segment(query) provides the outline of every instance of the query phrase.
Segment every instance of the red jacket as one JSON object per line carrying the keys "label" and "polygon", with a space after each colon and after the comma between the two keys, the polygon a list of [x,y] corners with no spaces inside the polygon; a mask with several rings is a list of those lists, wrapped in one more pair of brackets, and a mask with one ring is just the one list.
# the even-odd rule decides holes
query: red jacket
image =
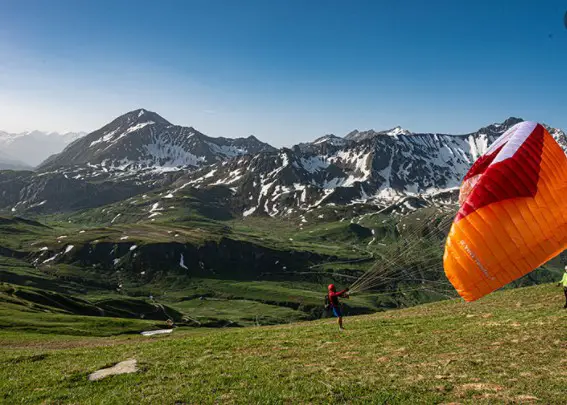
{"label": "red jacket", "polygon": [[329,295],[328,293],[330,303],[332,307],[338,307],[339,305],[338,297],[343,297],[343,296],[347,291],[346,289],[338,292],[335,292],[329,291]]}

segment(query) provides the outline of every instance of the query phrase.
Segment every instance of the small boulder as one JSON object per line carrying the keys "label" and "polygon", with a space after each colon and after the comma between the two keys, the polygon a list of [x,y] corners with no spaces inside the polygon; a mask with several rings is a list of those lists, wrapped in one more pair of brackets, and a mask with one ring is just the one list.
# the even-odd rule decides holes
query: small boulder
{"label": "small boulder", "polygon": [[112,375],[117,375],[122,374],[133,373],[138,371],[137,366],[137,360],[132,359],[118,363],[112,367],[99,370],[89,375],[89,381],[96,381]]}

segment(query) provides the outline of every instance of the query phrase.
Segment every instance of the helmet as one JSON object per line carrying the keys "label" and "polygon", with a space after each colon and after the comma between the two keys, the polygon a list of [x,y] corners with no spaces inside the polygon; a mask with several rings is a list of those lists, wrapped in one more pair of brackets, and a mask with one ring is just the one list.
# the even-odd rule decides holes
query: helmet
{"label": "helmet", "polygon": [[330,284],[328,287],[329,292],[330,291],[334,291],[335,289],[335,288],[334,284]]}

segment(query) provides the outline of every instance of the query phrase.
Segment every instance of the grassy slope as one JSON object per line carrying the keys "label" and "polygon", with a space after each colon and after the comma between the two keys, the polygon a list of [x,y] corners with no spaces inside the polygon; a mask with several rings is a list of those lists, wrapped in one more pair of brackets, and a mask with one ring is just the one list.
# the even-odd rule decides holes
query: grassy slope
{"label": "grassy slope", "polygon": [[[42,266],[39,270],[24,261],[0,256],[0,281],[78,295],[90,301],[102,298],[121,298],[125,293],[147,298],[151,294],[161,302],[178,308],[193,319],[212,318],[235,321],[242,325],[261,324],[306,319],[306,313],[277,305],[290,301],[299,304],[322,305],[325,286],[311,283],[297,283],[293,285],[278,282],[258,281],[248,283],[229,280],[209,280],[183,277],[173,274],[161,280],[155,280],[148,284],[137,283],[132,280],[121,281],[113,274],[101,278],[96,269],[86,268],[65,264]],[[94,241],[126,242],[123,238],[128,237],[127,241],[139,245],[170,242],[199,244],[205,241],[219,240],[226,223],[211,221],[195,215],[185,215],[184,220],[170,220],[159,217],[157,222],[145,221],[131,224],[124,213],[114,225],[108,222],[118,214],[106,210],[120,206],[120,202],[107,208],[92,210],[71,216],[72,221],[68,222],[69,216],[62,215],[44,219],[49,227],[35,226],[16,219],[2,225],[0,235],[0,246],[26,252],[37,252],[45,246],[54,251],[63,251],[67,245],[79,246]],[[242,224],[238,221],[231,222],[233,230],[231,238],[282,250],[290,249],[314,251],[324,250],[337,255],[337,245],[323,246],[303,242],[294,246],[287,235],[294,229],[284,222],[275,221],[271,227],[262,220]],[[194,302],[186,297],[213,294],[223,300],[217,301]],[[119,284],[124,284],[123,293],[119,296],[114,288]],[[344,255],[347,260],[354,256],[349,248]],[[264,224],[254,231],[255,223]],[[311,291],[323,291],[314,296]],[[40,260],[54,256],[50,253]],[[274,234],[274,228],[283,232]],[[268,301],[275,305],[264,304]]]}
{"label": "grassy slope", "polygon": [[[455,300],[366,316],[346,318],[347,333],[338,333],[332,320],[257,328],[208,330],[176,330],[171,336],[151,338],[139,336],[104,338],[55,338],[0,330],[0,400],[9,403],[244,403],[449,403],[495,403],[510,402],[565,403],[567,311],[561,309],[562,292],[552,284],[494,293],[477,302],[468,304]],[[94,384],[87,381],[88,373],[130,358],[137,359],[141,369],[139,373],[112,377]]]}
{"label": "grassy slope", "polygon": [[[349,219],[334,209],[324,209],[307,217],[307,221],[252,217],[222,221],[205,218],[200,211],[204,203],[169,200],[150,195],[147,199],[134,199],[79,213],[46,217],[41,220],[48,226],[16,220],[0,224],[0,245],[15,250],[36,253],[45,246],[51,251],[60,252],[68,245],[80,246],[95,241],[144,245],[155,243],[184,243],[198,245],[205,241],[218,240],[224,235],[234,240],[239,240],[284,252],[305,251],[336,257],[292,274],[276,266],[266,269],[265,273],[280,277],[280,281],[203,279],[181,275],[177,261],[164,272],[164,277],[148,281],[136,274],[127,274],[125,278],[117,273],[101,275],[98,269],[69,264],[43,265],[38,269],[23,261],[0,256],[0,281],[67,293],[92,301],[102,298],[120,298],[129,295],[147,299],[151,293],[158,302],[171,306],[193,319],[214,318],[236,322],[241,325],[266,324],[306,319],[314,305],[320,308],[327,283],[333,282],[341,287],[350,284],[364,271],[373,266],[375,258],[388,266],[384,271],[402,284],[395,285],[386,280],[380,287],[393,293],[380,292],[360,300],[352,300],[348,303],[364,311],[409,306],[454,295],[442,272],[441,260],[442,250],[440,234],[431,239],[417,238],[432,213],[425,209],[405,217],[400,222],[394,216],[369,213]],[[163,215],[149,219],[148,211],[157,201],[161,207],[176,206],[174,212],[162,211]],[[194,301],[199,295],[212,295],[222,301]],[[388,262],[395,260],[404,273],[392,273]],[[290,303],[303,306],[299,311],[289,308]],[[417,279],[433,280],[423,285],[415,283]],[[40,260],[48,259],[53,253],[46,253]],[[540,281],[552,281],[554,274]],[[123,284],[120,295],[115,288]],[[418,267],[428,269],[416,273]],[[535,271],[530,277],[540,277]],[[183,215],[177,210],[184,206]],[[371,228],[376,235],[367,234]]]}
{"label": "grassy slope", "polygon": [[[307,222],[260,218],[250,218],[226,221],[217,221],[205,218],[192,208],[182,216],[165,211],[152,222],[146,212],[142,215],[140,210],[147,210],[158,201],[163,205],[163,199],[150,197],[138,201],[142,208],[123,202],[77,214],[46,217],[42,220],[49,227],[37,226],[17,221],[10,225],[13,234],[0,239],[1,245],[25,252],[36,252],[45,247],[56,252],[64,250],[67,245],[79,246],[95,241],[120,243],[127,242],[139,245],[169,242],[199,244],[209,240],[218,240],[229,228],[228,237],[285,252],[306,251],[322,255],[332,255],[337,258],[300,271],[312,277],[312,282],[299,282],[305,276],[294,273],[295,282],[258,280],[243,281],[187,278],[173,274],[145,285],[134,279],[119,280],[116,274],[100,276],[96,269],[64,264],[43,266],[38,270],[24,262],[0,264],[0,279],[9,283],[61,291],[56,284],[65,282],[65,290],[88,300],[117,296],[115,286],[123,284],[122,293],[146,298],[151,294],[161,302],[180,310],[192,318],[210,317],[216,311],[218,319],[227,319],[246,326],[258,322],[262,324],[304,319],[313,306],[321,307],[327,283],[334,282],[344,287],[372,265],[374,253],[382,247],[367,245],[372,239],[369,228],[364,235],[349,221],[341,221],[331,217],[323,219],[316,215]],[[402,305],[410,305],[419,301],[413,297],[408,300],[379,295],[373,299],[353,300],[348,303],[366,311],[399,306],[401,301],[407,301]],[[194,303],[186,297],[211,294],[224,301]],[[366,222],[369,226],[393,228],[382,224],[383,218],[379,217],[374,221],[367,217]],[[289,310],[289,303],[300,304],[306,311]],[[277,274],[283,270],[277,267],[265,270],[269,273]],[[46,254],[40,260],[48,259],[53,253]],[[179,206],[180,201],[167,202]],[[138,217],[132,217],[138,211]]]}

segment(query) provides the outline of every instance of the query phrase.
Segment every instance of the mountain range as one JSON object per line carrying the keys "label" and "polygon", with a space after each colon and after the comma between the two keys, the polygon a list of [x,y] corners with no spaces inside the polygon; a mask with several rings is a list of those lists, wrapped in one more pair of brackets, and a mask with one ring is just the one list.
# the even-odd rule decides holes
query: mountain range
{"label": "mountain range", "polygon": [[[510,127],[522,120],[518,118],[509,118],[504,123],[491,125],[469,134],[461,135],[433,134],[416,134],[400,128],[384,131],[352,132],[344,138],[331,137],[321,138],[310,144],[301,144],[290,149],[284,148],[275,152],[246,156],[206,167],[189,176],[186,184],[196,187],[223,185],[233,188],[235,196],[241,200],[242,215],[259,214],[278,215],[306,211],[324,205],[379,204],[392,203],[406,196],[433,196],[447,192],[458,187],[465,173],[475,160],[487,150],[488,146]],[[565,141],[565,133],[558,132],[559,139]]]}
{"label": "mountain range", "polygon": [[[330,134],[309,142],[277,149],[253,137],[232,139],[208,137],[194,128],[174,125],[154,112],[140,109],[123,115],[90,134],[76,137],[59,153],[50,157],[38,166],[36,172],[0,173],[0,183],[5,191],[0,196],[0,209],[54,211],[62,211],[106,204],[149,190],[162,189],[173,195],[187,188],[206,191],[221,187],[231,190],[230,208],[237,216],[260,215],[300,215],[319,207],[331,205],[353,206],[363,204],[384,207],[407,197],[430,198],[450,196],[458,186],[469,167],[506,130],[523,119],[514,117],[467,134],[458,135],[431,133],[413,133],[400,127],[379,131],[353,131],[343,137]],[[563,130],[547,128],[567,152],[567,138]]]}
{"label": "mountain range", "polygon": [[21,161],[24,167],[32,168],[38,165],[51,155],[61,152],[66,145],[86,134],[83,132],[74,132],[64,133],[35,131],[16,133],[12,133],[0,131],[0,149],[5,155],[10,156],[15,160]]}

